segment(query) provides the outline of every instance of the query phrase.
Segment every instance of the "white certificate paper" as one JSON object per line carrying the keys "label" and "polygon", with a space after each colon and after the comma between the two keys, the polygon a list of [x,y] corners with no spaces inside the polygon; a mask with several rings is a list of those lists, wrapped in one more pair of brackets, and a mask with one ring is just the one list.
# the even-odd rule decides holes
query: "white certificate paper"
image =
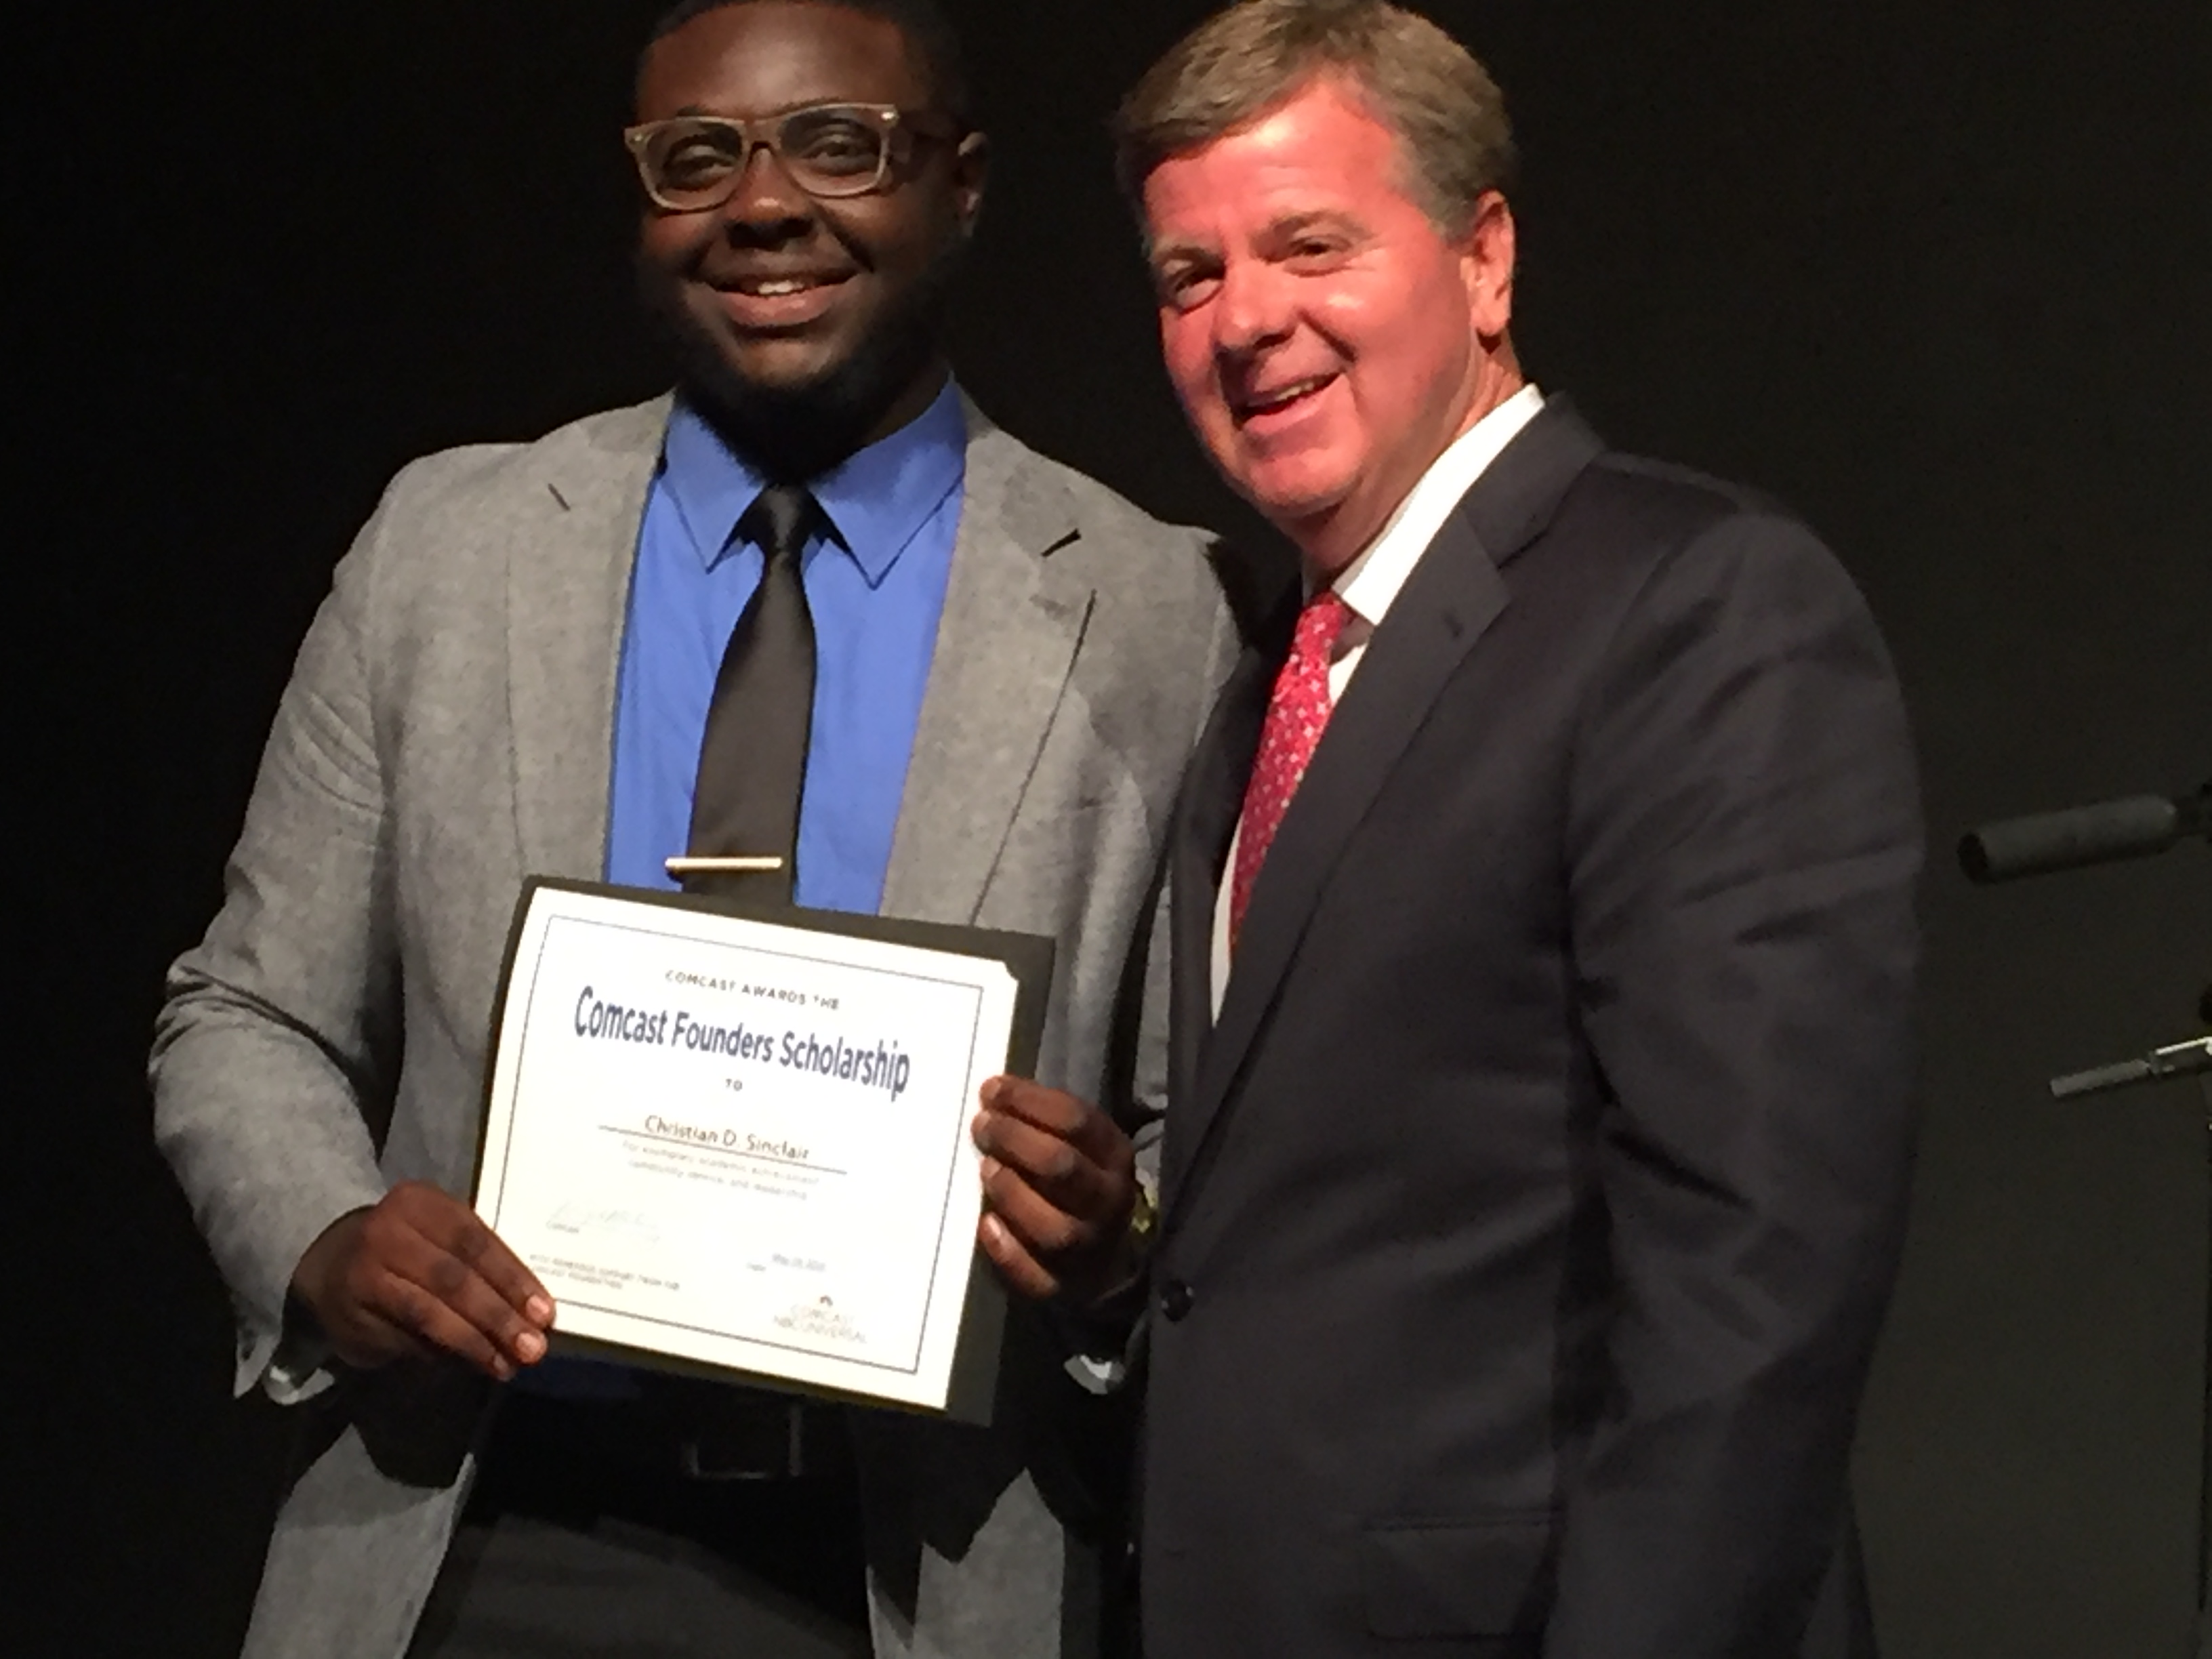
{"label": "white certificate paper", "polygon": [[754,1378],[975,1418],[986,1413],[997,1337],[995,1285],[978,1266],[979,1159],[969,1132],[981,1082],[1006,1066],[1018,984],[1004,961],[543,883],[526,892],[514,939],[490,1079],[476,1207],[556,1298],[556,1335],[745,1373]]}

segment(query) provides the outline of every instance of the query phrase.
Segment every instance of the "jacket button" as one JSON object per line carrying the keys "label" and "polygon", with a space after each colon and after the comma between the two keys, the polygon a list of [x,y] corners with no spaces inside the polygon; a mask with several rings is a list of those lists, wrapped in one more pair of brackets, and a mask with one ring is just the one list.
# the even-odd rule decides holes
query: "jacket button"
{"label": "jacket button", "polygon": [[1190,1312],[1194,1302],[1194,1291],[1186,1281],[1170,1279],[1163,1284],[1159,1295],[1160,1307],[1164,1317],[1172,1322],[1179,1322]]}

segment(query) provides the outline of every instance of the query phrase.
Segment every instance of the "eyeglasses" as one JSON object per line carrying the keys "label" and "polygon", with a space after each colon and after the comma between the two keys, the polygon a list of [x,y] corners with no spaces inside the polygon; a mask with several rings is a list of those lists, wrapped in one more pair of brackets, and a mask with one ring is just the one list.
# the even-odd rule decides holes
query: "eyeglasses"
{"label": "eyeglasses", "polygon": [[733,195],[757,146],[768,149],[799,188],[817,198],[850,198],[884,189],[895,167],[903,167],[920,137],[953,137],[960,129],[947,118],[878,105],[823,104],[750,120],[708,115],[682,116],[634,125],[623,133],[647,194],[656,205],[673,212],[697,211],[718,206]]}

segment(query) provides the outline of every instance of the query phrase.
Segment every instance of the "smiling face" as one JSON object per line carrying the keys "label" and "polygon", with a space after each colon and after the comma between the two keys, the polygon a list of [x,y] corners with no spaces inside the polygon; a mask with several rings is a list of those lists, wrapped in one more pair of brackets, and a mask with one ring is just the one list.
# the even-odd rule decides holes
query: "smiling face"
{"label": "smiling face", "polygon": [[1352,89],[1322,79],[1211,143],[1162,162],[1144,180],[1143,198],[1167,369],[1194,429],[1228,481],[1297,543],[1317,575],[1333,575],[1370,541],[1434,459],[1458,435],[1522,384],[1506,333],[1510,311],[1514,226],[1502,196],[1486,195],[1465,237],[1448,239],[1407,191],[1398,141]]}
{"label": "smiling face", "polygon": [[[641,270],[645,297],[676,343],[686,392],[740,446],[777,471],[805,475],[902,425],[926,407],[945,379],[937,343],[947,280],[981,207],[984,152],[980,135],[957,141],[922,138],[878,192],[823,201],[807,195],[766,149],[755,149],[732,195],[717,208],[681,213],[647,205],[641,230]],[[895,23],[823,0],[746,0],[704,13],[653,46],[642,65],[636,99],[640,123],[696,113],[755,119],[826,102],[885,105],[912,112],[930,109],[931,87]]]}

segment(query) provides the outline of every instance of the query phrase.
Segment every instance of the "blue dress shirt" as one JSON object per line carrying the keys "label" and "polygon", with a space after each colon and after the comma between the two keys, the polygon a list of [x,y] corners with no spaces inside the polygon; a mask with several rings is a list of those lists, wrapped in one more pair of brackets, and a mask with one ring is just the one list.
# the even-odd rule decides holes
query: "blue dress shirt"
{"label": "blue dress shirt", "polygon": [[[797,902],[812,907],[873,914],[878,908],[951,567],[962,503],[967,431],[959,398],[950,382],[921,416],[810,483],[838,537],[814,537],[802,551],[802,578],[816,634],[816,685],[798,838]],[[617,678],[605,878],[611,883],[672,890],[662,860],[684,852],[706,716],[726,641],[763,574],[763,550],[734,538],[736,522],[766,483],[680,401],[669,420],[660,468],[649,489],[636,553]],[[636,1387],[624,1367],[599,1361],[556,1357],[522,1370],[517,1384],[531,1392],[577,1399],[632,1400]]]}
{"label": "blue dress shirt", "polygon": [[[961,508],[966,434],[961,401],[950,382],[920,416],[810,483],[837,536],[815,536],[802,551],[802,580],[815,627],[817,674],[797,848],[796,902],[810,907],[870,913],[878,909],[946,588]],[[605,877],[610,882],[670,890],[662,860],[685,852],[700,746],[721,657],[737,619],[761,580],[763,550],[734,536],[736,522],[767,481],[730,450],[696,414],[679,402],[668,424],[661,465],[647,495],[635,561],[617,681]]]}

